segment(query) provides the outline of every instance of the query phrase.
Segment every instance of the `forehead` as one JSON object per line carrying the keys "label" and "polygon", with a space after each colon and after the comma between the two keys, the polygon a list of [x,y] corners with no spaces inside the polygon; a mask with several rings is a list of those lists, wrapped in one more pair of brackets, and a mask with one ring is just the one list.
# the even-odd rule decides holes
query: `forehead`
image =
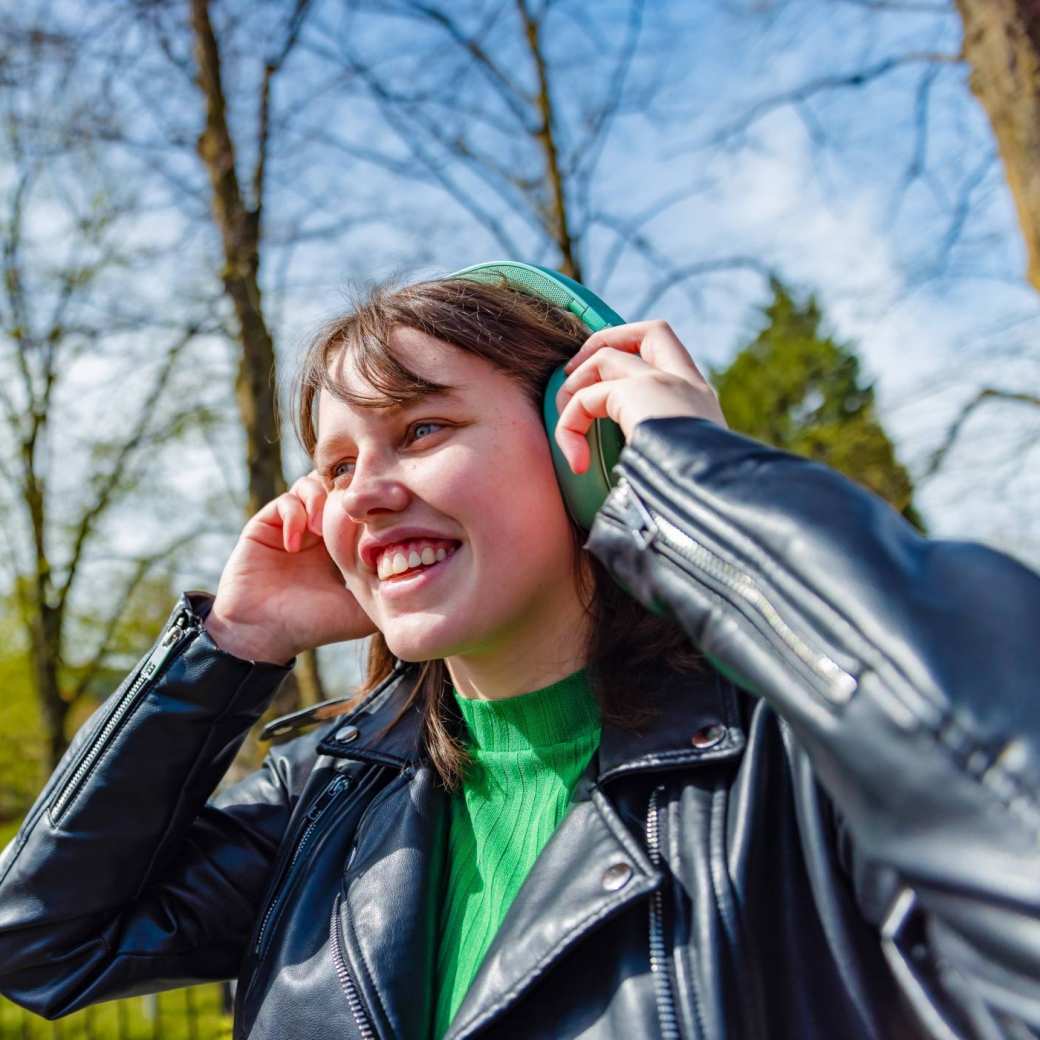
{"label": "forehead", "polygon": [[507,389],[499,384],[508,378],[483,359],[414,329],[402,328],[395,330],[391,338],[394,358],[422,379],[449,387],[440,391],[426,391],[417,386],[414,395],[402,403],[395,402],[368,381],[360,370],[353,352],[341,351],[329,362],[329,374],[336,387],[363,399],[362,403],[344,400],[326,387],[322,388],[316,400],[316,420],[317,442],[314,454],[316,462],[337,443],[370,428],[377,428],[391,424],[403,415],[420,407],[432,405],[478,405],[501,399],[500,394]]}

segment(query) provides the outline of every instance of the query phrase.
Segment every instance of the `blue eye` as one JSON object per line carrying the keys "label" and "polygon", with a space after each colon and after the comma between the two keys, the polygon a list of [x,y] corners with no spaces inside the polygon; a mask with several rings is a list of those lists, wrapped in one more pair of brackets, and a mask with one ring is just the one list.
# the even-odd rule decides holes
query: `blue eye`
{"label": "blue eye", "polygon": [[414,431],[424,426],[442,427],[444,425],[435,421],[425,420],[413,425],[412,430]]}
{"label": "blue eye", "polygon": [[[355,464],[353,460],[346,459],[330,465],[327,472],[328,479],[333,482],[337,479],[341,467]],[[445,428],[445,424],[430,420],[424,420],[414,423],[409,431],[409,440],[414,439],[415,431],[423,427]]]}

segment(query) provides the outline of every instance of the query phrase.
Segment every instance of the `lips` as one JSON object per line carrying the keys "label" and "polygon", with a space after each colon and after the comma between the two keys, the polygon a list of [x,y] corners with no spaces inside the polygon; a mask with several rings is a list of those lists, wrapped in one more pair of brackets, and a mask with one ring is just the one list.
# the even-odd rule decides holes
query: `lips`
{"label": "lips", "polygon": [[461,543],[457,542],[441,541],[437,544],[425,539],[418,542],[403,543],[399,546],[392,546],[381,553],[377,561],[377,576],[383,581],[432,567],[453,555]]}
{"label": "lips", "polygon": [[459,545],[459,539],[434,530],[415,527],[402,527],[387,532],[379,537],[367,536],[362,538],[358,547],[358,554],[364,566],[371,572],[376,573],[379,555],[387,549],[411,542],[426,540],[434,542],[444,542]]}
{"label": "lips", "polygon": [[[423,595],[423,590],[430,589],[436,590],[441,577],[453,569],[453,561],[462,549],[462,545],[442,561],[426,566],[419,567],[378,581],[378,594],[386,603],[399,605],[402,609],[413,609],[406,604],[414,603],[414,597]],[[432,594],[436,596],[451,588],[450,582],[439,594],[435,590]]]}

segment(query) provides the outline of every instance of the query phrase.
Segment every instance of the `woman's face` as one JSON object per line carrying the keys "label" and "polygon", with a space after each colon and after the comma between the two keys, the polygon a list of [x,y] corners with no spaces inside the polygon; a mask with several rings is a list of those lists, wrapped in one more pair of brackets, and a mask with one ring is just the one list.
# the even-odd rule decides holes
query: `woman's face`
{"label": "woman's face", "polygon": [[[416,330],[401,328],[394,332],[390,343],[401,362],[422,376],[458,387],[454,395],[429,397],[396,413],[350,406],[323,390],[318,401],[318,439],[314,461],[328,492],[323,515],[323,539],[347,586],[398,657],[405,660],[479,656],[539,647],[575,616],[572,535],[554,472],[549,443],[540,416],[515,382],[488,362]],[[448,540],[450,556],[430,567],[380,578],[369,544],[389,537],[406,560],[427,541]],[[333,375],[352,391],[375,397],[376,392],[341,355]],[[412,527],[433,538],[407,534]]]}

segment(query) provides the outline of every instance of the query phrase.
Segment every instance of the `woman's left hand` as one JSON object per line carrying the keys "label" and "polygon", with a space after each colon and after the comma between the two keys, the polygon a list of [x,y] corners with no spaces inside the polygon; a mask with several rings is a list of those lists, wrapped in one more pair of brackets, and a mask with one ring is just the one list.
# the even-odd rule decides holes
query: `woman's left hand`
{"label": "woman's left hand", "polygon": [[557,393],[556,401],[560,416],[555,435],[558,445],[575,473],[585,473],[590,463],[587,432],[595,419],[608,418],[618,423],[627,441],[638,423],[644,419],[683,416],[702,418],[727,426],[716,394],[669,325],[665,321],[653,320],[605,328],[591,335],[565,367],[568,377]]}

